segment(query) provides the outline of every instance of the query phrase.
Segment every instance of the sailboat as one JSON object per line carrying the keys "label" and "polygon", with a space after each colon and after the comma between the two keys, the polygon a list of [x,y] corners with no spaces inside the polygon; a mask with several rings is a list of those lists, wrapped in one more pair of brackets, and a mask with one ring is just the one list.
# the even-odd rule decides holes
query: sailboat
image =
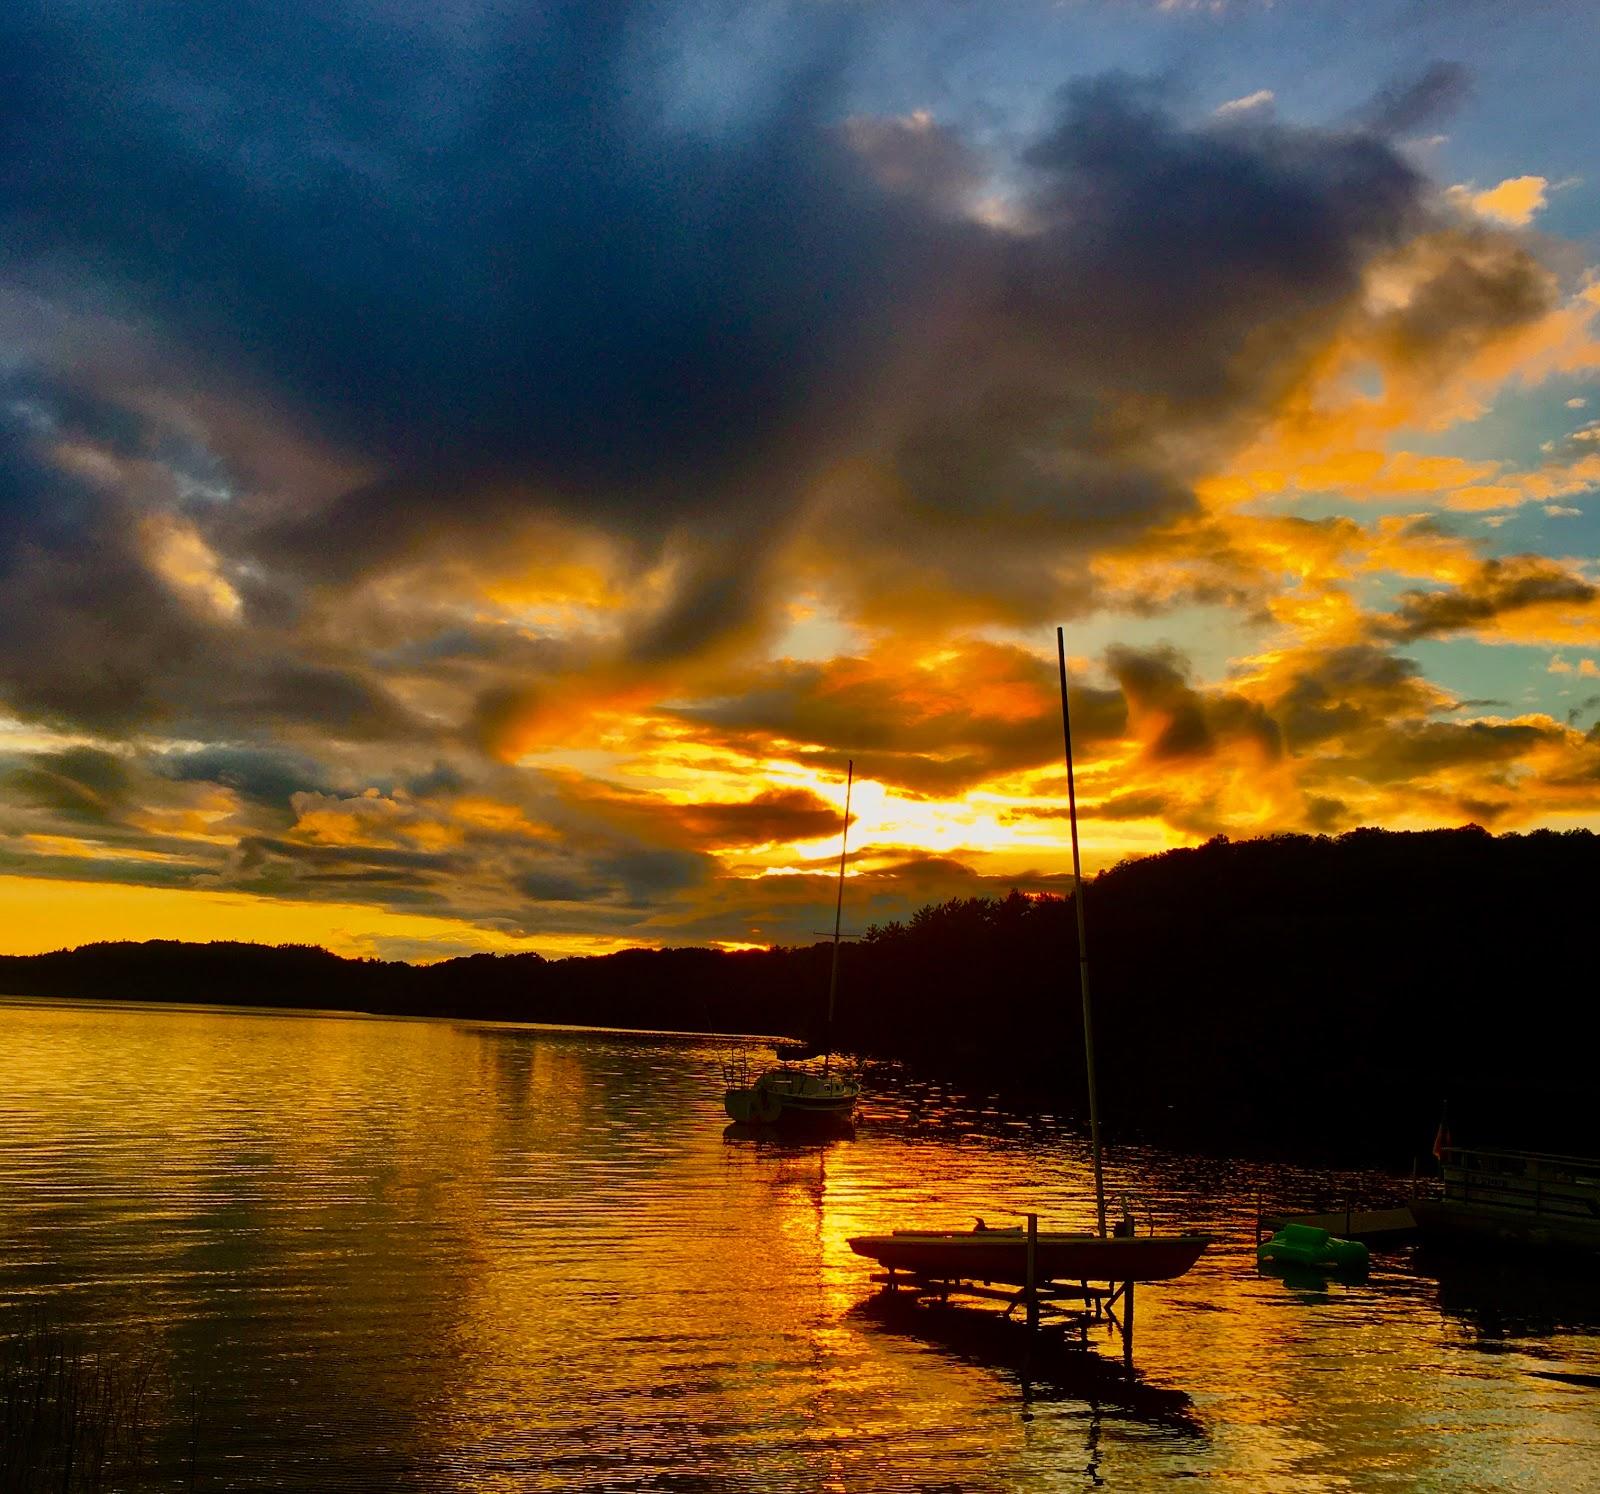
{"label": "sailboat", "polygon": [[[832,1032],[838,985],[843,896],[853,782],[853,760],[847,764],[847,780],[826,1021],[823,1031],[814,1041],[777,1046],[778,1065],[751,1078],[747,1064],[740,1059],[726,1066],[725,1110],[735,1123],[763,1125],[791,1129],[844,1129],[852,1123],[861,1091],[858,1081],[839,1072],[833,1063]],[[820,1068],[810,1066],[806,1060],[823,1059]]]}
{"label": "sailboat", "polygon": [[1076,912],[1087,1086],[1097,1221],[1097,1233],[1041,1231],[1031,1215],[1028,1228],[994,1228],[979,1220],[975,1230],[896,1230],[892,1234],[851,1237],[851,1250],[888,1268],[891,1284],[897,1271],[934,1283],[995,1282],[1029,1286],[1053,1280],[1119,1283],[1167,1280],[1186,1274],[1211,1242],[1207,1235],[1191,1234],[1136,1236],[1129,1216],[1108,1236],[1083,895],[1068,698],[1064,630],[1056,629],[1073,866],[1073,900]]}

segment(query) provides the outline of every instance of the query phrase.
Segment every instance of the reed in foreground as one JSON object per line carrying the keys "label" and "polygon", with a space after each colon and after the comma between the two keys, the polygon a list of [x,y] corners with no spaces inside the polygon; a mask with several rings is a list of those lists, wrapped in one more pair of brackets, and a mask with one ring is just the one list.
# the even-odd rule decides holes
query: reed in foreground
{"label": "reed in foreground", "polygon": [[43,1314],[33,1314],[0,1340],[0,1488],[11,1494],[91,1494],[142,1489],[156,1475],[151,1452],[160,1427],[158,1377],[148,1358],[91,1350],[84,1341]]}

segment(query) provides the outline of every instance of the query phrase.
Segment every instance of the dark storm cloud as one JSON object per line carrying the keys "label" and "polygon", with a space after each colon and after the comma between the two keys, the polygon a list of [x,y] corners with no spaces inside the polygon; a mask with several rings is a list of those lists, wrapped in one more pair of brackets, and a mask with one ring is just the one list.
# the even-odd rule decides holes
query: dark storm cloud
{"label": "dark storm cloud", "polygon": [[1447,371],[1553,308],[1558,299],[1556,278],[1525,246],[1499,231],[1471,223],[1434,234],[1426,244],[1427,272],[1406,302],[1375,319],[1375,335],[1396,365],[1419,373]]}
{"label": "dark storm cloud", "polygon": [[452,765],[440,760],[425,772],[411,777],[406,784],[407,791],[415,797],[425,800],[438,796],[448,796],[461,793],[467,786],[468,782],[464,774]]}
{"label": "dark storm cloud", "polygon": [[113,736],[157,728],[178,739],[285,732],[352,741],[411,736],[425,740],[429,731],[354,660],[325,664],[297,658],[295,640],[210,624],[184,607],[157,581],[137,549],[108,528],[58,548],[35,545],[11,573],[0,570],[6,600],[0,606],[0,697],[19,715],[69,728],[83,727]]}
{"label": "dark storm cloud", "polygon": [[800,841],[813,839],[839,831],[842,813],[805,789],[772,790],[743,802],[705,802],[673,807],[671,811],[687,832],[715,846],[748,846],[777,841]]}
{"label": "dark storm cloud", "polygon": [[1306,652],[1296,658],[1294,679],[1272,705],[1290,749],[1301,751],[1333,737],[1392,719],[1416,717],[1440,706],[1439,692],[1424,682],[1416,664],[1373,645],[1361,644]]}
{"label": "dark storm cloud", "polygon": [[1555,561],[1530,554],[1484,560],[1477,573],[1459,585],[1434,591],[1413,590],[1401,594],[1395,611],[1377,621],[1374,631],[1386,638],[1409,640],[1491,626],[1503,618],[1538,607],[1560,606],[1587,609],[1600,594],[1594,586]]}
{"label": "dark storm cloud", "polygon": [[190,782],[212,782],[237,792],[242,798],[276,808],[287,808],[293,794],[304,791],[333,792],[329,773],[319,764],[304,755],[255,746],[220,744],[195,750],[170,753],[157,760],[156,770],[176,780]]}
{"label": "dark storm cloud", "polygon": [[[990,776],[1053,762],[1060,750],[1059,703],[1052,664],[1017,647],[968,640],[936,670],[907,669],[902,660],[841,657],[822,663],[786,662],[732,681],[722,698],[672,711],[674,717],[695,723],[703,736],[759,758],[783,756],[835,773],[852,757],[858,775],[925,796],[959,793]],[[1126,709],[1119,691],[1074,687],[1071,698],[1075,738],[1086,745],[1116,739],[1126,726]]]}
{"label": "dark storm cloud", "polygon": [[888,408],[877,418],[901,505],[850,517],[881,540],[853,566],[863,596],[923,585],[932,574],[958,595],[977,596],[1010,618],[1035,620],[1051,606],[1086,604],[1088,584],[1040,561],[1136,538],[1195,509],[1190,483],[1220,452],[1267,417],[1346,317],[1370,260],[1401,242],[1426,218],[1421,180],[1387,146],[1369,135],[1292,129],[1265,122],[1188,129],[1172,114],[1160,89],[1133,79],[1106,76],[1066,88],[1055,121],[1025,152],[1012,226],[966,223],[928,230],[938,275],[900,288],[907,312]]}
{"label": "dark storm cloud", "polygon": [[1457,63],[1436,60],[1415,77],[1390,84],[1378,93],[1358,117],[1361,124],[1373,133],[1386,136],[1403,135],[1440,123],[1454,113],[1467,99],[1471,91],[1471,77],[1467,69]]}
{"label": "dark storm cloud", "polygon": [[280,722],[306,721],[317,723],[331,737],[353,740],[396,738],[419,733],[419,724],[381,684],[345,667],[309,664],[296,660],[267,661],[246,683],[250,694],[241,708]]}
{"label": "dark storm cloud", "polygon": [[[636,845],[610,848],[595,855],[560,853],[517,872],[510,881],[515,892],[537,906],[508,907],[504,917],[521,928],[541,927],[540,904],[582,904],[588,906],[603,926],[622,928],[634,926],[647,911],[709,882],[717,870],[711,858],[680,850]],[[570,914],[562,920],[570,926]]]}
{"label": "dark storm cloud", "polygon": [[167,863],[152,859],[146,854],[125,855],[115,846],[108,846],[92,857],[76,854],[56,854],[34,851],[20,852],[0,843],[0,873],[76,883],[99,883],[173,890],[187,890],[200,885],[201,879],[194,864],[175,859]]}
{"label": "dark storm cloud", "polygon": [[[1160,817],[1171,807],[1172,799],[1165,793],[1135,791],[1116,795],[1101,801],[1080,803],[1077,812],[1081,818],[1109,821],[1131,820]],[[1065,805],[1048,805],[1003,811],[1001,818],[1007,822],[1034,820],[1067,820],[1072,809]]]}
{"label": "dark storm cloud", "polygon": [[95,748],[83,747],[32,756],[6,774],[4,782],[26,802],[58,813],[70,819],[98,823],[106,822],[119,815],[130,803],[134,778],[122,758]]}
{"label": "dark storm cloud", "polygon": [[529,513],[553,511],[631,539],[642,566],[666,536],[693,530],[672,596],[628,634],[639,665],[701,650],[772,606],[771,551],[820,475],[862,457],[888,482],[857,515],[862,589],[904,589],[896,566],[1029,616],[1088,589],[1048,558],[1136,535],[1187,511],[1197,453],[1268,411],[1357,290],[1365,263],[1416,226],[1423,196],[1416,174],[1374,137],[1257,124],[1187,129],[1152,87],[1117,77],[1075,85],[1023,159],[1012,223],[966,216],[985,163],[932,121],[841,119],[851,28],[870,19],[846,6],[763,11],[767,45],[757,58],[730,60],[719,114],[687,95],[682,64],[737,8],[554,4],[451,28],[406,14],[325,6],[146,7],[108,19],[22,2],[0,22],[12,75],[0,135],[8,271],[134,306],[202,369],[224,366],[375,474],[328,507],[214,521],[233,548],[305,580],[424,559],[443,533],[504,532]]}
{"label": "dark storm cloud", "polygon": [[1373,784],[1406,782],[1453,768],[1513,765],[1539,746],[1561,746],[1566,740],[1562,729],[1554,725],[1471,721],[1399,724],[1373,737],[1339,761],[1339,766]]}
{"label": "dark storm cloud", "polygon": [[255,616],[247,600],[240,615],[224,617],[158,573],[162,535],[192,532],[181,510],[146,492],[151,468],[169,479],[173,432],[52,380],[10,378],[0,390],[0,698],[19,716],[118,736],[157,724],[174,736],[192,739],[308,725],[334,738],[354,740],[415,733],[419,726],[357,658],[317,658],[318,648],[282,620]]}
{"label": "dark storm cloud", "polygon": [[591,879],[620,892],[632,906],[645,908],[706,881],[714,872],[716,864],[709,856],[668,848],[634,846],[617,849],[596,858],[592,864]]}
{"label": "dark storm cloud", "polygon": [[137,553],[131,511],[118,494],[60,466],[50,454],[58,444],[88,440],[125,454],[138,445],[124,416],[60,386],[11,376],[0,387],[0,695],[13,709],[45,721],[120,729],[150,712],[161,675],[184,668],[198,635]]}
{"label": "dark storm cloud", "polygon": [[845,146],[821,127],[836,79],[837,18],[796,16],[792,66],[768,76],[745,116],[718,130],[665,127],[659,6],[560,3],[482,19],[483,34],[467,41],[339,6],[239,6],[208,14],[155,6],[98,27],[24,4],[5,25],[18,77],[2,141],[13,262],[90,267],[217,357],[246,365],[294,400],[305,419],[375,457],[393,474],[324,515],[295,558],[306,566],[347,564],[442,516],[464,484],[489,501],[641,506],[665,518],[735,488],[757,492],[754,467],[804,405],[843,394],[841,348],[871,322],[890,268],[881,194],[869,193]]}
{"label": "dark storm cloud", "polygon": [[49,443],[91,435],[114,449],[133,447],[130,416],[54,381],[26,377],[14,370],[0,377],[0,567],[13,565],[26,545],[66,541],[88,526],[104,502],[91,485],[54,469],[42,451]]}
{"label": "dark storm cloud", "polygon": [[360,844],[326,845],[259,836],[241,838],[239,849],[247,869],[267,859],[277,859],[317,868],[347,869],[357,866],[378,871],[449,871],[464,866],[460,858],[449,853],[414,851]]}
{"label": "dark storm cloud", "polygon": [[1171,646],[1143,649],[1115,646],[1107,651],[1107,665],[1126,699],[1130,718],[1137,724],[1141,717],[1155,721],[1156,730],[1145,751],[1154,762],[1207,757],[1223,747],[1250,743],[1270,759],[1282,755],[1281,729],[1261,705],[1229,691],[1200,691],[1190,684],[1188,660]]}

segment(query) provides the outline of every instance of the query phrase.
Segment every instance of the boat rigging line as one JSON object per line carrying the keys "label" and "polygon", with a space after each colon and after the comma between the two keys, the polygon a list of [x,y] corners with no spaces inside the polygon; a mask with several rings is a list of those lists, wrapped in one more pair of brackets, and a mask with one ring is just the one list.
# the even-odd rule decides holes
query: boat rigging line
{"label": "boat rigging line", "polygon": [[823,1071],[826,1076],[831,1066],[835,1002],[838,980],[842,914],[842,900],[846,866],[851,797],[853,785],[853,759],[847,762],[847,788],[841,842],[841,854],[836,902],[836,915],[834,929],[827,1012],[827,1049],[824,1055]]}
{"label": "boat rigging line", "polygon": [[1098,1230],[1102,1239],[1106,1234],[1106,1210],[1103,1179],[1101,1138],[1098,1105],[1085,915],[1076,807],[1074,769],[1071,739],[1064,629],[1058,625],[1057,632],[1060,688],[1068,792],[1073,871],[1073,899],[1076,915],[1087,1084]]}

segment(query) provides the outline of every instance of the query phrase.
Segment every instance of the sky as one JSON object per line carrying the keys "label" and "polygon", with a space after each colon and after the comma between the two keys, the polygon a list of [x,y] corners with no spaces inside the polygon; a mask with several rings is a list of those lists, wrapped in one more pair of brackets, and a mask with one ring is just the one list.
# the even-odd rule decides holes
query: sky
{"label": "sky", "polygon": [[0,952],[28,952],[108,938],[251,938],[421,961],[481,950],[576,954],[637,945],[802,943],[830,925],[846,762],[856,768],[845,924],[860,930],[947,897],[1059,889],[1070,870],[1053,629],[1066,627],[1086,868],[1221,836],[1478,824],[1497,831],[1600,826],[1600,116],[1591,97],[1600,9],[1464,0],[991,0],[610,1],[239,0],[235,5],[11,0],[0,22]]}

